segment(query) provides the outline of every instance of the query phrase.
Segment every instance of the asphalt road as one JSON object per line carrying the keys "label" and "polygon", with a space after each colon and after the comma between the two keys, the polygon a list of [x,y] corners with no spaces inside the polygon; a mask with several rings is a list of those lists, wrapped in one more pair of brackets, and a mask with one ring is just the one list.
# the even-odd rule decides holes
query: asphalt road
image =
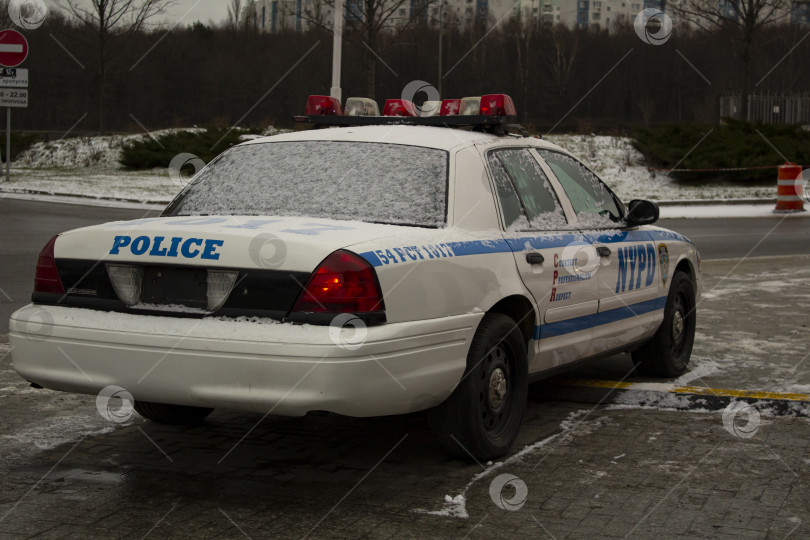
{"label": "asphalt road", "polygon": [[[8,329],[8,320],[12,312],[27,303],[32,291],[34,270],[39,251],[52,236],[63,231],[110,221],[133,219],[157,215],[154,211],[30,201],[5,198],[0,201],[0,213],[3,225],[0,230],[0,342],[4,342]],[[659,225],[685,234],[696,243],[704,260],[728,258],[780,256],[795,254],[810,254],[810,214],[806,217],[729,218],[719,219],[669,219],[660,221]]]}
{"label": "asphalt road", "polygon": [[41,202],[5,198],[0,201],[1,224],[0,229],[0,302],[0,342],[7,342],[8,320],[12,312],[28,303],[33,289],[33,281],[36,263],[39,252],[49,239],[61,232],[73,229],[111,221],[134,219],[151,216],[158,213],[151,211]]}

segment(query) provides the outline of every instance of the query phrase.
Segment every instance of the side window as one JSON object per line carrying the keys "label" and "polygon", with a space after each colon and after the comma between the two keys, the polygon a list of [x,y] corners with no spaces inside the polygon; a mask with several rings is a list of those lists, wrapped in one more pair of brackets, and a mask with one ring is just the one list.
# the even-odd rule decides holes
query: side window
{"label": "side window", "polygon": [[501,176],[502,180],[495,183],[506,182],[512,187],[511,193],[516,194],[518,205],[519,216],[525,216],[523,222],[517,224],[515,219],[507,219],[506,208],[503,203],[503,198],[499,192],[504,208],[504,221],[514,228],[533,229],[545,230],[563,227],[567,224],[562,209],[552,188],[541,168],[528,149],[507,149],[490,152],[488,156],[488,160],[494,176]]}
{"label": "side window", "polygon": [[514,224],[523,218],[523,211],[519,200],[509,177],[501,162],[490,153],[487,160],[493,177],[499,199],[505,227],[508,229]]}
{"label": "side window", "polygon": [[613,227],[622,222],[622,214],[612,194],[599,178],[578,161],[562,153],[546,150],[539,150],[540,154],[552,170],[564,189],[582,226],[589,227]]}

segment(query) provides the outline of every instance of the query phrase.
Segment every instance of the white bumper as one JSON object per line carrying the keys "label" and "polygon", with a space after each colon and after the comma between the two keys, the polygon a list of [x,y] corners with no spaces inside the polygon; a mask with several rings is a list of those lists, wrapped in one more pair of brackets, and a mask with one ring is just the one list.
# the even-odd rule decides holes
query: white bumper
{"label": "white bumper", "polygon": [[350,348],[337,346],[328,327],[245,320],[199,319],[137,315],[52,306],[28,305],[13,314],[9,323],[14,367],[23,378],[55,390],[94,394],[110,384],[125,388],[136,400],[194,406],[231,408],[296,417],[318,409],[353,416],[376,416],[406,413],[426,409],[441,403],[450,395],[463,374],[471,338],[483,313],[369,327],[361,346],[351,344],[359,337],[351,327],[334,338],[348,340]]}

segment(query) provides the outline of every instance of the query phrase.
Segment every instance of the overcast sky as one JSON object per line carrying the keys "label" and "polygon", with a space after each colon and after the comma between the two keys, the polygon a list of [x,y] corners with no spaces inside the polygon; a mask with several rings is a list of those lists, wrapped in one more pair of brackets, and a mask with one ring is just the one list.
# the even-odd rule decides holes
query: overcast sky
{"label": "overcast sky", "polygon": [[[184,25],[199,21],[206,23],[212,20],[215,22],[223,22],[227,15],[227,10],[228,0],[176,0],[173,6],[167,10],[166,20],[171,23],[175,23],[179,22]],[[52,0],[47,1],[49,9],[54,9],[54,5]]]}
{"label": "overcast sky", "polygon": [[229,2],[225,0],[178,0],[174,6],[168,12],[168,17],[173,23],[183,17],[182,23],[192,23],[196,21],[207,22],[210,20],[217,22],[223,21],[227,15],[227,5]]}

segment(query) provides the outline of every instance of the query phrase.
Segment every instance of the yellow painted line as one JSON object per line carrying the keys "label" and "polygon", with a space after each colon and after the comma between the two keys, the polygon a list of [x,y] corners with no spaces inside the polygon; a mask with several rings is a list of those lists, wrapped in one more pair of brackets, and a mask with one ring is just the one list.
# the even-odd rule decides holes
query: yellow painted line
{"label": "yellow painted line", "polygon": [[672,392],[677,393],[683,393],[703,395],[713,395],[727,397],[762,399],[786,400],[795,401],[810,401],[810,395],[795,393],[768,392],[764,391],[752,391],[728,389],[716,389],[701,387],[681,386],[673,389]]}
{"label": "yellow painted line", "polygon": [[652,382],[636,383],[617,381],[593,379],[553,379],[554,384],[565,386],[647,391],[655,391],[679,394],[687,394],[707,396],[795,401],[802,402],[810,402],[810,395],[806,394],[728,389],[721,389],[691,386],[678,386],[668,383],[658,383]]}

